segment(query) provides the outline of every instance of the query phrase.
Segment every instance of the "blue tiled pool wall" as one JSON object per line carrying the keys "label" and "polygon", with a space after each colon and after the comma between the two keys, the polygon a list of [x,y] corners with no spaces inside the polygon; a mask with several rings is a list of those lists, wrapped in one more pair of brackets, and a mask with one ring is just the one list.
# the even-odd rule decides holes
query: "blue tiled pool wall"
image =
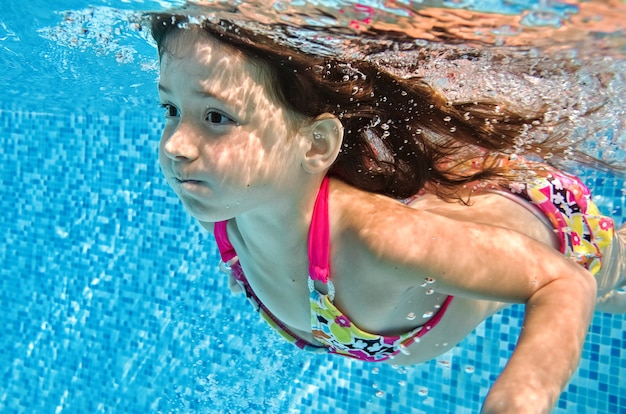
{"label": "blue tiled pool wall", "polygon": [[[426,364],[403,369],[328,356],[313,356],[294,349],[260,321],[242,297],[230,295],[225,278],[218,270],[216,250],[212,239],[190,220],[161,177],[156,155],[162,115],[128,107],[115,114],[62,111],[43,112],[5,105],[0,109],[2,234],[0,280],[0,312],[3,329],[0,338],[0,411],[29,413],[72,412],[108,412],[323,413],[398,413],[474,413],[511,352],[520,329],[523,307],[514,306],[486,321],[457,348]],[[560,399],[556,413],[614,413],[626,407],[626,318],[597,313],[587,342],[581,367]],[[612,211],[618,222],[624,222],[623,182],[599,175],[587,181],[604,211]]]}

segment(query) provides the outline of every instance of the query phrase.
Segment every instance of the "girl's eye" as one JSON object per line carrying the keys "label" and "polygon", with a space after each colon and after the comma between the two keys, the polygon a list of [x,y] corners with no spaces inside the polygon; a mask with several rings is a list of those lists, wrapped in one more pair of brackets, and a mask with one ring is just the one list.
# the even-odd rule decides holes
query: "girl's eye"
{"label": "girl's eye", "polygon": [[236,122],[232,119],[225,115],[219,112],[213,111],[211,111],[207,113],[206,117],[206,121],[207,121],[212,124],[223,125],[236,124]]}
{"label": "girl's eye", "polygon": [[176,107],[170,104],[162,104],[162,106],[165,110],[165,114],[166,118],[177,118],[179,115],[178,111]]}

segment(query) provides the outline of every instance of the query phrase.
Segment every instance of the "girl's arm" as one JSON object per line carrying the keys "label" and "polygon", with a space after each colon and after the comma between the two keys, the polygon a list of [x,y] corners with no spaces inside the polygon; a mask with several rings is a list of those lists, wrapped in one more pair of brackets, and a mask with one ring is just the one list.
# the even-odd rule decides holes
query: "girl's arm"
{"label": "girl's arm", "polygon": [[561,392],[576,369],[579,361],[588,326],[592,317],[595,301],[595,278],[583,277],[565,277],[559,278],[537,290],[526,302],[524,323],[517,346],[505,368],[490,390],[483,407],[483,413],[549,413],[557,401]]}
{"label": "girl's arm", "polygon": [[[595,280],[589,272],[550,247],[514,231],[501,227],[449,219],[438,215],[416,210],[375,195],[357,195],[353,193],[344,205],[348,214],[342,215],[344,231],[350,232],[377,262],[377,266],[387,266],[394,280],[385,279],[385,283],[399,284],[399,290],[411,288],[423,282],[417,279],[426,274],[435,279],[432,288],[441,293],[478,299],[526,304],[524,324],[517,346],[509,362],[487,396],[484,407],[484,413],[548,413],[557,400],[560,393],[577,367],[585,337],[594,310],[596,291]],[[338,197],[338,203],[342,205],[342,198]]]}

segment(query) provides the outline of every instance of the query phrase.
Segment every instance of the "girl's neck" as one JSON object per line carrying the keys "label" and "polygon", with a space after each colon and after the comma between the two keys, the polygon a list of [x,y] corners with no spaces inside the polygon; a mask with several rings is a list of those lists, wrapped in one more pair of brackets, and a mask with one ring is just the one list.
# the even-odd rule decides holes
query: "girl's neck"
{"label": "girl's neck", "polygon": [[276,255],[283,255],[295,249],[300,249],[307,246],[308,233],[314,205],[318,193],[322,178],[313,179],[298,189],[270,206],[257,209],[234,218],[234,225],[232,229],[236,232],[238,237],[248,251]]}

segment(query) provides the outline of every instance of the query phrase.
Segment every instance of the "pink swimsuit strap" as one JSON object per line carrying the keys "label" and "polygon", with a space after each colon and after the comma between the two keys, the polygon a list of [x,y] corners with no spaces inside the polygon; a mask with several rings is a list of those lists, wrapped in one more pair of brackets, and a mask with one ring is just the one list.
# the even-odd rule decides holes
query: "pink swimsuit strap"
{"label": "pink swimsuit strap", "polygon": [[236,257],[236,253],[233,247],[228,238],[227,233],[227,221],[223,221],[214,223],[214,236],[216,240],[222,261],[225,263],[227,263]]}
{"label": "pink swimsuit strap", "polygon": [[249,284],[238,261],[236,252],[233,247],[228,238],[227,231],[227,221],[223,221],[214,223],[214,235],[220,254],[222,261],[220,268],[224,271],[229,272],[243,289],[249,301],[267,323],[275,329],[284,338],[289,342],[306,351],[317,353],[322,352],[325,348],[310,343],[306,340],[301,338],[296,334],[280,320],[272,314],[262,302],[258,298]]}
{"label": "pink swimsuit strap", "polygon": [[[329,352],[373,362],[386,360],[397,354],[434,328],[441,320],[452,300],[453,296],[448,296],[437,311],[426,323],[400,335],[385,336],[364,331],[356,325],[339,309],[333,304],[334,290],[331,279],[330,264],[330,233],[328,201],[329,191],[329,178],[324,178],[321,184],[313,210],[308,240],[309,268],[310,281],[315,280],[325,283],[328,287],[328,294],[321,294],[310,283],[311,295],[312,332],[315,338],[329,348]],[[343,333],[337,337],[337,332]]]}
{"label": "pink swimsuit strap", "polygon": [[[248,298],[264,319],[286,339],[302,349],[314,352],[328,352],[369,361],[380,361],[385,360],[397,354],[432,329],[440,321],[452,299],[452,296],[447,297],[437,312],[427,323],[401,335],[387,336],[368,333],[353,325],[349,320],[333,303],[334,289],[330,276],[330,232],[328,207],[329,179],[323,178],[314,206],[308,239],[310,301],[311,305],[311,327],[313,335],[323,346],[311,343],[299,337],[270,312],[256,296],[244,275],[234,249],[228,238],[226,221],[215,223],[214,234],[226,270],[230,270],[235,278],[245,291]],[[313,287],[313,280],[319,281],[327,285],[329,294],[322,294]],[[349,339],[334,337],[337,330],[347,331]],[[341,323],[350,325],[346,327]]]}
{"label": "pink swimsuit strap", "polygon": [[328,205],[329,177],[324,177],[318,192],[314,207],[309,231],[308,240],[309,272],[310,278],[327,284],[330,276],[330,264],[329,257],[330,243]]}

